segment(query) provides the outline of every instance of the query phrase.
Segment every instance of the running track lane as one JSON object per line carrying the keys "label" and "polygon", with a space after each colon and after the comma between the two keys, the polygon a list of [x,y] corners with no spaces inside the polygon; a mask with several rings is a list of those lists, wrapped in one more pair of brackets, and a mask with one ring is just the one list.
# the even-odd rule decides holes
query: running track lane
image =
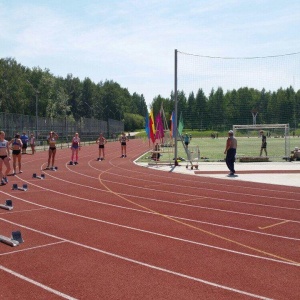
{"label": "running track lane", "polygon": [[[26,242],[14,249],[0,243],[1,274],[10,282],[2,285],[1,294],[8,298],[24,299],[24,295],[46,294],[48,299],[68,298],[87,299],[190,299],[208,298],[237,299],[261,298],[294,299],[299,293],[299,212],[299,188],[285,189],[274,186],[245,183],[232,184],[227,181],[168,173],[163,173],[133,165],[132,161],[148,147],[139,140],[131,140],[128,145],[128,159],[119,159],[119,143],[107,143],[106,161],[96,162],[97,146],[84,147],[80,154],[80,164],[76,166],[67,166],[70,150],[57,151],[58,172],[47,172],[45,180],[31,179],[32,174],[44,166],[46,152],[23,157],[24,173],[17,177],[10,177],[10,182],[28,182],[29,192],[11,191],[11,185],[1,188],[1,199],[11,198],[14,203],[14,211],[0,211],[0,234],[8,235],[17,228],[21,230]],[[11,282],[19,283],[20,291],[11,290]],[[157,193],[158,185],[163,187]]]}

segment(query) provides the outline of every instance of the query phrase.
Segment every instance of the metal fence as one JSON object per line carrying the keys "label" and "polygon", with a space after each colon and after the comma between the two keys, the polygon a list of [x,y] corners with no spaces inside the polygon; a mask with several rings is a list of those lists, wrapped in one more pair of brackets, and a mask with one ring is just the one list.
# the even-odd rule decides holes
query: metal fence
{"label": "metal fence", "polygon": [[82,141],[96,140],[101,131],[106,138],[116,138],[120,133],[124,131],[124,123],[125,122],[111,119],[105,121],[92,118],[81,118],[77,121],[69,120],[66,118],[50,118],[38,117],[38,120],[33,116],[18,114],[0,112],[0,129],[6,133],[6,139],[9,140],[17,133],[21,133],[25,132],[28,135],[32,133],[35,135],[37,143],[41,145],[45,142],[50,131],[54,131],[58,134],[60,142],[69,142],[77,131],[78,132]]}

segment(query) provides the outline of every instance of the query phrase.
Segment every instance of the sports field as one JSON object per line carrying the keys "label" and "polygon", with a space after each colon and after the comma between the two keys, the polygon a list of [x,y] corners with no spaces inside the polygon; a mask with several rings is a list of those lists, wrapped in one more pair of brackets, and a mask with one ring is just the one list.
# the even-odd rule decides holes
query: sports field
{"label": "sports field", "polygon": [[[219,161],[225,158],[224,152],[226,141],[226,137],[221,137],[219,138],[192,138],[189,147],[194,148],[192,147],[198,146],[200,150],[200,161]],[[267,139],[267,153],[270,161],[283,161],[286,152],[288,153],[296,147],[300,147],[300,139],[296,137],[295,138],[291,137],[289,140],[289,144],[286,145],[285,139],[281,137],[277,138],[273,137]],[[256,157],[260,155],[261,138],[255,137],[237,137],[238,144],[237,153],[237,158],[241,157],[246,156]],[[161,162],[173,160],[174,156],[174,149],[169,149],[165,148],[165,153],[162,153]],[[178,145],[178,157],[187,158],[187,156],[184,150],[181,142],[179,140]],[[146,153],[141,159],[141,161],[147,161],[151,155]],[[263,151],[263,157],[265,154]]]}

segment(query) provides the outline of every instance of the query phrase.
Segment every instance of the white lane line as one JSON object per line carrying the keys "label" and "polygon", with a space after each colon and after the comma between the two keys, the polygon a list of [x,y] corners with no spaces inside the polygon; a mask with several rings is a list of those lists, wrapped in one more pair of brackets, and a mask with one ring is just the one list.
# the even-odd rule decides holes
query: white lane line
{"label": "white lane line", "polygon": [[72,300],[76,300],[77,298],[72,297],[57,290],[50,288],[50,287],[38,282],[27,277],[16,272],[1,265],[0,264],[0,269],[23,280],[35,285],[45,290],[61,297],[65,299]]}
{"label": "white lane line", "polygon": [[42,245],[28,248],[19,250],[16,250],[12,252],[2,253],[0,253],[0,256],[14,255],[16,253],[25,252],[30,250],[34,250],[37,249],[51,246],[63,243],[67,243],[64,241],[57,241],[59,242],[55,242]]}
{"label": "white lane line", "polygon": [[[50,236],[80,247],[110,256],[118,259],[139,265],[152,269],[173,275],[198,282],[211,286],[236,293],[248,296],[259,299],[270,299],[263,296],[251,293],[219,284],[199,278],[191,276],[153,265],[126,257],[113,253],[109,252],[93,247],[69,240],[53,235],[37,231],[37,230],[18,224],[20,226],[33,231]],[[61,293],[57,291],[51,289],[39,283],[12,271],[0,265],[0,268],[14,275],[48,290],[57,293],[63,297],[71,297]],[[68,299],[76,299],[74,298],[65,298]],[[8,223],[13,223],[12,221]]]}
{"label": "white lane line", "polygon": [[[135,231],[153,235],[178,241],[195,245],[199,246],[213,249],[230,253],[240,255],[257,259],[265,260],[287,265],[298,266],[298,264],[296,263],[281,260],[273,258],[260,256],[252,254],[245,253],[233,250],[215,246],[198,242],[193,241],[181,238],[171,236],[150,231],[131,227],[97,219],[66,212],[66,214],[74,216],[92,221],[95,221],[101,223]],[[29,230],[35,232],[57,239],[64,241],[72,242],[72,241],[50,234],[41,231],[30,227],[0,218],[0,220]]]}

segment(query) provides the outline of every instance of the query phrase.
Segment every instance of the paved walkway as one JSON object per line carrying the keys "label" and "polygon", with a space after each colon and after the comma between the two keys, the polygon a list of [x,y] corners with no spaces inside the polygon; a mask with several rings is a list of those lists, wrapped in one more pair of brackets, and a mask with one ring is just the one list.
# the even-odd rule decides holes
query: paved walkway
{"label": "paved walkway", "polygon": [[275,162],[253,163],[235,163],[236,175],[235,177],[229,177],[227,168],[225,162],[200,162],[198,170],[191,170],[190,168],[186,169],[186,163],[180,163],[180,166],[175,167],[167,165],[150,165],[147,163],[139,163],[141,166],[155,169],[163,171],[187,174],[195,176],[201,176],[217,178],[227,180],[237,180],[263,183],[289,186],[300,187],[300,162]]}

